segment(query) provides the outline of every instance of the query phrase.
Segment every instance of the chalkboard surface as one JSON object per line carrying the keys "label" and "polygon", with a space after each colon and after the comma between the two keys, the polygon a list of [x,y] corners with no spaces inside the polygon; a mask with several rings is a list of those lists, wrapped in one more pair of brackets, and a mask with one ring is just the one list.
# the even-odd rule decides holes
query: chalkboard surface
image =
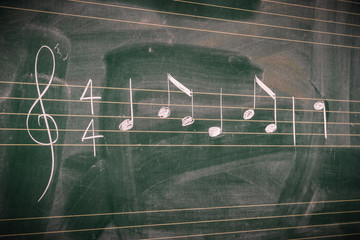
{"label": "chalkboard surface", "polygon": [[213,1],[197,0],[99,1],[66,0],[60,1],[3,1],[0,5],[0,61],[1,65],[0,92],[1,125],[0,158],[0,239],[327,239],[358,239],[360,235],[360,178],[358,172],[360,165],[360,97],[360,69],[360,3],[354,0],[314,1],[272,0]]}

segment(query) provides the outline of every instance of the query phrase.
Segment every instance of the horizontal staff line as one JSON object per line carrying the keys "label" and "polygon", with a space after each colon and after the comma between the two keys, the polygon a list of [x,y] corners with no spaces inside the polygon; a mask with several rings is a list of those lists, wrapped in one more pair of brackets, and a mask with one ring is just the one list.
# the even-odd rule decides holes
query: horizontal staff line
{"label": "horizontal staff line", "polygon": [[[119,119],[130,118],[130,116],[121,116],[99,115],[82,115],[66,114],[62,114],[48,113],[48,115],[60,117],[76,117],[97,118],[117,118]],[[232,119],[223,119],[224,122],[232,122],[265,123],[273,123],[273,121],[271,120],[252,120]],[[135,117],[134,115],[134,119],[148,119],[165,121],[168,120],[182,120],[182,118],[165,118],[167,119],[156,117]],[[360,125],[360,123],[337,122],[336,122],[327,122],[328,125]],[[27,113],[14,113],[0,112],[0,115],[11,115],[26,116],[29,114]],[[295,122],[298,124],[324,124],[324,122],[314,122],[300,121]],[[220,119],[212,119],[198,118],[194,118],[195,121],[220,121]],[[292,124],[292,121],[287,121],[277,120],[277,123]],[[36,116],[41,115],[41,113],[31,113],[30,116]]]}
{"label": "horizontal staff line", "polygon": [[176,2],[181,2],[183,3],[199,5],[212,7],[219,8],[234,10],[239,11],[243,11],[257,13],[268,15],[284,17],[299,19],[312,21],[319,22],[329,23],[343,25],[358,27],[360,27],[360,25],[358,24],[354,24],[342,22],[327,20],[312,18],[303,17],[291,15],[275,13],[270,12],[266,12],[254,10],[238,8],[225,6],[212,4],[202,3],[189,1],[179,0],[172,0]]}
{"label": "horizontal staff line", "polygon": [[[328,101],[347,102],[356,103],[360,103],[360,100],[354,100],[334,99],[312,98],[307,98],[295,97],[295,100],[302,100],[317,101],[321,100]],[[107,87],[97,86],[93,86],[93,89],[99,89],[120,90],[129,91],[129,88]],[[147,89],[139,89],[133,88],[132,91],[156,92],[161,92],[166,93],[168,92],[167,90]],[[69,87],[80,88],[84,88],[87,86],[83,85],[74,85],[60,84],[56,84],[52,83],[51,86]],[[245,94],[222,93],[223,96],[228,96],[249,97],[253,98],[253,95]],[[13,84],[36,85],[36,83],[22,82],[0,81],[0,83]],[[203,92],[198,92],[194,91],[193,93],[197,95],[215,95],[217,96],[221,94],[217,93]],[[291,99],[292,101],[292,97],[278,96],[275,97],[278,99]],[[271,96],[265,95],[256,95],[256,97],[268,98]],[[181,91],[171,90],[170,92],[175,93],[184,93]],[[40,83],[37,85],[41,85],[45,86],[49,84],[44,83]]]}
{"label": "horizontal staff line", "polygon": [[341,199],[339,200],[327,200],[321,201],[301,202],[279,203],[274,203],[256,204],[246,205],[228,206],[208,207],[196,208],[174,209],[150,210],[139,211],[129,212],[124,212],[102,213],[85,214],[73,215],[58,216],[38,217],[22,218],[4,219],[0,219],[0,222],[3,221],[31,220],[47,219],[58,218],[64,218],[97,216],[116,215],[141,214],[152,213],[180,212],[187,211],[198,211],[211,210],[228,209],[243,208],[262,207],[285,206],[294,205],[317,204],[341,203],[360,202],[360,199]]}
{"label": "horizontal staff line", "polygon": [[295,229],[308,228],[321,227],[334,226],[347,225],[356,224],[360,224],[360,220],[356,222],[352,222],[336,223],[325,224],[309,225],[298,226],[282,227],[276,228],[262,229],[244,230],[228,232],[207,233],[201,234],[185,235],[181,236],[161,237],[157,238],[141,239],[144,240],[155,240],[166,239],[187,238],[197,237],[212,236],[227,235],[231,234],[250,233],[254,232],[275,231],[284,230]]}
{"label": "horizontal staff line", "polygon": [[[360,148],[360,145],[294,145],[256,145],[229,145],[225,144],[221,145],[199,144],[162,144],[96,144],[97,147],[236,147],[240,148],[249,147],[262,147],[285,148]],[[52,146],[75,147],[86,147],[93,146],[93,144],[56,144],[56,143]],[[0,146],[9,146],[7,147],[16,146],[43,146],[45,145],[33,144],[16,144],[4,143],[0,143]]]}
{"label": "horizontal staff line", "polygon": [[[120,104],[124,105],[125,104],[130,105],[130,102],[103,101],[99,100],[95,100],[91,101],[87,100],[65,99],[52,99],[42,98],[42,101],[60,102],[64,102],[87,103],[92,103],[90,102],[101,104]],[[0,97],[0,99],[15,100],[21,100],[34,101],[38,99],[36,98],[11,97]],[[328,110],[325,112],[329,113],[346,114],[360,114],[360,112],[352,111],[344,111],[338,110],[336,111]],[[152,103],[140,102],[136,102],[132,104],[135,105],[158,106],[162,106],[167,105],[164,103]],[[252,108],[252,107],[229,106],[221,106],[221,108],[226,109],[239,109],[244,110]],[[200,105],[196,105],[196,103],[193,107],[196,108],[220,108],[220,106]],[[297,112],[319,112],[318,110],[312,109],[295,109],[294,111]],[[172,107],[192,107],[192,106],[193,105],[186,104],[171,104]],[[273,108],[269,108],[257,107],[253,110],[267,110],[272,111],[275,109]],[[277,111],[293,111],[293,110],[294,109],[281,108],[277,108]]]}
{"label": "horizontal staff line", "polygon": [[317,30],[313,30],[298,28],[275,25],[250,22],[242,21],[238,20],[234,20],[218,18],[202,16],[199,15],[185,14],[180,13],[163,11],[133,7],[119,5],[109,4],[94,2],[78,0],[69,0],[67,1],[73,2],[103,6],[117,8],[128,9],[140,11],[150,12],[180,16],[187,17],[197,18],[211,20],[227,22],[244,24],[257,26],[291,30],[299,31],[316,33],[347,37],[352,37],[359,38],[360,36],[356,35],[339,33],[322,31]]}
{"label": "horizontal staff line", "polygon": [[[117,118],[119,119],[130,118],[130,116],[123,116],[101,115],[85,115],[65,114],[47,113],[48,115],[60,117],[74,117],[97,118]],[[237,122],[260,123],[272,123],[275,121],[271,120],[253,120],[233,119],[223,119],[224,122]],[[182,120],[182,118],[171,118],[169,117],[165,119],[164,118],[156,117],[142,117],[134,116],[134,119],[148,119],[165,121],[168,120]],[[327,122],[328,125],[360,125],[360,123],[338,122]],[[0,112],[0,115],[11,115],[26,116],[29,114],[27,113],[14,113]],[[297,124],[324,124],[324,122],[314,122],[300,121],[296,121]],[[196,121],[220,121],[220,119],[193,118]],[[277,120],[277,123],[291,124],[294,122],[290,121],[287,121]],[[30,116],[37,116],[41,115],[41,113],[31,113]]]}
{"label": "horizontal staff line", "polygon": [[289,3],[285,2],[281,2],[272,0],[261,0],[264,2],[268,2],[272,3],[285,5],[290,6],[305,8],[317,10],[332,12],[340,13],[345,14],[360,16],[360,14],[358,13],[350,12],[339,10],[330,9],[326,8],[316,7],[304,5]]}
{"label": "horizontal staff line", "polygon": [[[203,132],[205,131],[200,132],[188,131],[170,131],[142,130],[129,130],[125,131],[117,130],[103,130],[99,129],[95,131],[97,132],[101,132],[122,133],[158,133],[181,134],[208,134],[208,132]],[[222,132],[222,134],[229,135],[235,134],[242,135],[293,135],[293,133],[279,133],[275,132],[273,133],[259,132]],[[296,133],[297,136],[324,136],[324,133]],[[333,133],[329,133],[326,135],[335,136],[350,136],[355,137],[360,136],[360,134],[351,134]],[[0,131],[27,131],[27,129],[25,128],[0,128]],[[65,132],[83,132],[86,130],[82,129],[58,129],[58,131]],[[29,131],[47,131],[47,129],[29,129]],[[56,131],[56,129],[48,129],[51,131]]]}
{"label": "horizontal staff line", "polygon": [[347,0],[339,0],[337,1],[342,2],[354,4],[360,4],[360,2],[351,1]]}
{"label": "horizontal staff line", "polygon": [[215,30],[194,28],[188,27],[169,25],[160,24],[154,23],[133,21],[127,20],[98,17],[90,16],[86,15],[82,15],[67,13],[49,11],[23,8],[15,7],[0,5],[0,8],[7,9],[23,11],[42,13],[74,17],[90,19],[125,23],[130,24],[135,24],[148,26],[155,27],[167,28],[194,31],[211,33],[218,34],[234,36],[271,40],[293,43],[309,44],[323,46],[344,48],[355,49],[360,49],[360,47],[347,45],[335,44],[318,42],[301,40],[273,37],[256,35],[240,33],[228,32],[221,31]]}
{"label": "horizontal staff line", "polygon": [[[251,217],[246,218],[228,219],[224,219],[204,220],[200,221],[178,222],[162,223],[154,224],[132,225],[127,226],[123,226],[113,227],[116,229],[122,229],[141,228],[150,227],[171,226],[182,225],[195,224],[214,223],[227,222],[236,221],[259,220],[267,219],[284,218],[294,217],[311,216],[324,215],[341,214],[356,213],[360,212],[359,209],[355,211],[332,212],[301,214],[283,215],[273,216]],[[43,232],[25,233],[10,234],[4,235],[0,235],[0,237],[26,236],[33,235],[39,235],[69,232],[79,232],[95,230],[112,229],[112,227],[108,228],[83,229],[64,230],[56,231]]]}
{"label": "horizontal staff line", "polygon": [[328,235],[319,236],[307,237],[301,238],[287,239],[290,240],[305,240],[314,239],[325,238],[342,237],[351,236],[360,235],[360,233],[350,233],[348,234],[344,234]]}

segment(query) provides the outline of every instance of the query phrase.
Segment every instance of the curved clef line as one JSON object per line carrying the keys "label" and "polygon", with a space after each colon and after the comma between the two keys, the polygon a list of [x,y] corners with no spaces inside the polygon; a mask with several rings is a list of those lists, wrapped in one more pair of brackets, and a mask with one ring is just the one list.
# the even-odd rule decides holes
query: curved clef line
{"label": "curved clef line", "polygon": [[[55,163],[54,148],[53,144],[57,142],[58,138],[58,128],[56,122],[53,117],[46,113],[44,107],[43,103],[42,98],[49,88],[53,80],[54,75],[55,71],[55,57],[53,52],[50,47],[44,45],[41,46],[36,55],[35,64],[35,78],[38,97],[35,101],[31,106],[27,115],[26,124],[27,131],[31,139],[35,142],[41,145],[45,145],[50,146],[51,152],[51,171],[49,179],[46,187],[42,194],[38,200],[38,203],[43,198],[47,191],[51,183],[53,176]],[[38,66],[38,59],[40,52],[44,49],[50,51],[52,58],[53,65],[52,70],[51,76],[48,83],[42,92],[40,90],[38,79],[37,64]],[[29,129],[29,117],[34,108],[39,102],[42,113],[38,117],[38,125],[41,126],[41,122],[40,121],[42,117],[44,121],[47,131],[49,142],[41,142],[34,138]],[[49,120],[54,124],[56,132],[56,138],[54,139],[52,138],[49,125]]]}

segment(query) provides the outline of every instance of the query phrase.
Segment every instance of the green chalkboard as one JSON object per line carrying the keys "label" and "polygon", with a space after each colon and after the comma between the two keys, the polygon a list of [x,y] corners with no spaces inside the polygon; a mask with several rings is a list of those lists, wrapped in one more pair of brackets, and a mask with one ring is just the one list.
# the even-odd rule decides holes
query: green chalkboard
{"label": "green chalkboard", "polygon": [[196,0],[100,1],[66,0],[21,2],[5,1],[0,4],[0,64],[0,118],[0,239],[313,239],[357,239],[360,235],[360,178],[358,172],[360,165],[359,97],[360,29],[359,3],[355,1],[294,1],[290,0],[214,1]]}

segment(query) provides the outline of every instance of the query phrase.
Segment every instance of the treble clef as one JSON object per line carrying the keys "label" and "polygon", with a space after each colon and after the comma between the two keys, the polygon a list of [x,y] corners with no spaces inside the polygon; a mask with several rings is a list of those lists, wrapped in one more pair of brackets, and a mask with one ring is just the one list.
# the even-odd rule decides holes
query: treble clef
{"label": "treble clef", "polygon": [[[50,47],[45,45],[41,46],[36,55],[35,64],[35,78],[38,97],[33,104],[29,110],[27,116],[26,123],[27,131],[31,139],[35,142],[41,145],[45,145],[50,146],[51,152],[51,171],[49,179],[46,187],[44,191],[38,200],[38,202],[43,198],[47,191],[51,183],[53,177],[54,171],[55,162],[54,149],[54,143],[56,143],[58,139],[58,128],[56,123],[52,116],[46,113],[44,107],[43,103],[42,98],[49,88],[53,80],[54,75],[55,71],[55,57],[53,52]],[[52,55],[52,59],[53,63],[52,72],[48,83],[42,92],[40,91],[37,68],[38,60],[39,55],[42,49],[48,49]],[[38,125],[41,126],[40,119],[43,118],[45,123],[46,128],[49,140],[49,142],[42,142],[35,139],[31,133],[29,127],[29,118],[34,108],[39,102],[42,113],[38,117]],[[48,118],[52,122],[55,127],[56,135],[56,139],[55,137],[54,141],[50,131],[49,122]]]}

